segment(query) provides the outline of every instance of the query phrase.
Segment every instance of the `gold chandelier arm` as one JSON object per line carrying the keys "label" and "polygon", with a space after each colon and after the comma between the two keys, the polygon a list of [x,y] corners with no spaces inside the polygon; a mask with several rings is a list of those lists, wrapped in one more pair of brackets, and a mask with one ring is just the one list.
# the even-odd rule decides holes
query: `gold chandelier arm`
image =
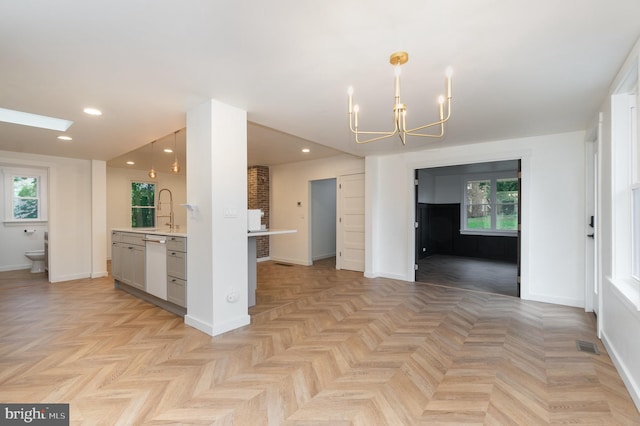
{"label": "gold chandelier arm", "polygon": [[[449,119],[451,115],[451,104],[449,99],[447,103],[447,116],[440,120],[429,124],[410,129],[405,130],[405,134],[413,136],[436,137],[442,137],[444,134],[444,125]],[[428,134],[414,133],[421,130],[432,127],[439,126],[437,125],[441,126],[441,130],[439,134]]]}
{"label": "gold chandelier arm", "polygon": [[[388,131],[384,132],[380,131],[360,131],[353,127],[353,118],[352,120],[353,113],[349,113],[349,120],[350,130],[355,136],[355,142],[359,144],[363,144],[387,138],[391,137],[398,132],[397,122],[394,131]],[[364,140],[359,140],[359,135],[381,135],[379,136]]]}
{"label": "gold chandelier arm", "polygon": [[[396,132],[387,132],[385,135],[384,133],[386,132],[356,132],[355,135],[355,142],[358,144],[363,144],[392,137]],[[380,136],[372,138],[365,140],[359,140],[358,137],[360,133],[365,134],[384,134],[383,136]]]}
{"label": "gold chandelier arm", "polygon": [[[404,134],[411,136],[429,137],[436,138],[440,138],[445,135],[444,134],[444,126],[440,122],[441,127],[440,132],[439,134],[427,134],[417,133],[407,132]],[[434,125],[436,124],[438,123],[434,123]]]}

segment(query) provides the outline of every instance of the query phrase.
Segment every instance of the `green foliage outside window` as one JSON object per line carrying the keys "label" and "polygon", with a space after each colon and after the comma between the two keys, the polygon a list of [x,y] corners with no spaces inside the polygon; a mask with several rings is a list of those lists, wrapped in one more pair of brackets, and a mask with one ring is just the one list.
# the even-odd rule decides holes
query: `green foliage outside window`
{"label": "green foliage outside window", "polygon": [[466,229],[485,230],[517,230],[518,216],[518,180],[515,178],[504,178],[504,179],[467,181],[466,186]]}
{"label": "green foliage outside window", "polygon": [[14,219],[39,219],[38,177],[13,176],[13,190],[14,194],[13,201],[13,215]]}
{"label": "green foliage outside window", "polygon": [[146,228],[155,226],[155,183],[136,182],[132,182],[131,189],[131,227],[135,228],[139,227]]}

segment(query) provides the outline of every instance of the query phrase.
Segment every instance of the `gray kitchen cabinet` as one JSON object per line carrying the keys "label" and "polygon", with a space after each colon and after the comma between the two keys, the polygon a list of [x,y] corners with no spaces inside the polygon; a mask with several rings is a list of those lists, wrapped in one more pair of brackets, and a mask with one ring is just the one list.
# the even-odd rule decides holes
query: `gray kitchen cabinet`
{"label": "gray kitchen cabinet", "polygon": [[182,237],[171,236],[167,238],[167,300],[170,302],[182,307],[186,307],[187,276],[186,263],[186,257],[187,251],[186,238]]}
{"label": "gray kitchen cabinet", "polygon": [[111,261],[111,271],[112,275],[115,280],[122,280],[122,254],[123,248],[121,242],[120,244],[121,233],[117,232],[112,232]]}
{"label": "gray kitchen cabinet", "polygon": [[145,291],[145,248],[143,239],[144,235],[134,233],[112,232],[112,274],[115,279],[123,283]]}

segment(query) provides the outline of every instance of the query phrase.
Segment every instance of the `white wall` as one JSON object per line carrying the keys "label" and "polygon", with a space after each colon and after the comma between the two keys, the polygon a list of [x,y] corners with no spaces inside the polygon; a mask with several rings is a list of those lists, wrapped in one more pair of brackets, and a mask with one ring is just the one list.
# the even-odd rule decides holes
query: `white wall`
{"label": "white wall", "polygon": [[522,158],[522,298],[574,306],[584,306],[584,258],[585,236],[583,231],[585,174],[584,169],[584,131],[492,142],[402,154],[366,157],[367,210],[367,261],[365,275],[380,276],[413,281],[414,243],[415,236],[412,225],[414,221],[413,177],[415,169]]}
{"label": "white wall", "polygon": [[435,198],[434,203],[439,204],[462,203],[462,189],[463,175],[444,175],[442,176],[436,176],[435,181]]}
{"label": "white wall", "polygon": [[323,180],[316,180],[311,182],[312,192],[312,210],[311,214],[312,228],[312,261],[331,257],[336,255],[336,225],[337,183],[336,179],[325,179]]}
{"label": "white wall", "polygon": [[[600,201],[599,212],[595,215],[600,218],[597,224],[601,227],[597,234],[601,250],[602,266],[599,277],[602,297],[599,315],[602,338],[628,389],[638,408],[640,408],[640,341],[638,337],[640,332],[640,299],[638,285],[625,287],[625,283],[616,282],[616,252],[612,238],[616,229],[614,217],[614,200],[621,195],[615,193],[613,176],[616,171],[613,165],[616,160],[612,150],[612,131],[611,98],[625,77],[631,75],[635,80],[636,87],[640,86],[638,73],[640,52],[640,39],[633,48],[610,88],[608,96],[604,99],[600,110],[603,114],[603,128],[599,154],[600,158]],[[640,141],[635,140],[636,146],[640,145]]]}
{"label": "white wall", "polygon": [[19,256],[28,248],[39,249],[43,248],[43,231],[48,228],[49,234],[49,280],[53,282],[91,277],[92,271],[92,168],[91,161],[49,156],[0,151],[0,164],[15,166],[40,167],[49,169],[49,221],[47,226],[41,226],[33,240],[24,240],[23,227],[14,228],[0,224],[0,237],[2,241],[2,250],[9,246],[9,252],[3,252],[3,260],[7,255],[12,257],[5,264],[20,264]]}
{"label": "white wall", "polygon": [[[146,171],[122,168],[107,167],[106,171],[107,177],[107,229],[120,228],[129,228],[131,224],[131,181],[156,182],[156,194],[160,189],[167,188],[171,191],[173,198],[175,224],[180,226],[180,232],[186,232],[187,218],[186,209],[180,205],[186,203],[186,176],[182,174],[175,174],[166,172],[157,172],[157,177],[154,181],[148,177]],[[111,258],[111,235],[108,231],[107,240],[108,257]],[[161,213],[165,214],[165,202],[169,199],[168,194],[162,193],[163,209]],[[157,227],[166,227],[160,223]]]}
{"label": "white wall", "polygon": [[418,189],[418,202],[423,203],[435,203],[435,177],[425,169],[420,169],[418,173],[419,186]]}
{"label": "white wall", "polygon": [[311,204],[310,181],[334,178],[344,174],[364,172],[364,160],[350,155],[346,154],[329,158],[278,165],[270,167],[271,181],[271,209],[270,216],[272,229],[296,229],[298,233],[292,234],[270,236],[270,256],[272,260],[304,265],[312,264],[310,241],[310,222]]}

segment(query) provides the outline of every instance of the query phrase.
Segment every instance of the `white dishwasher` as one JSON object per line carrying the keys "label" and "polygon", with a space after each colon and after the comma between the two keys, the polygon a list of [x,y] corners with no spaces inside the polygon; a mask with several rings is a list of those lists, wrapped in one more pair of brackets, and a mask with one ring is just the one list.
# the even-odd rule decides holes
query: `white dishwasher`
{"label": "white dishwasher", "polygon": [[167,300],[167,288],[166,249],[166,236],[158,235],[145,235],[145,240],[146,257],[145,262],[146,284],[146,291],[151,294],[163,300]]}

